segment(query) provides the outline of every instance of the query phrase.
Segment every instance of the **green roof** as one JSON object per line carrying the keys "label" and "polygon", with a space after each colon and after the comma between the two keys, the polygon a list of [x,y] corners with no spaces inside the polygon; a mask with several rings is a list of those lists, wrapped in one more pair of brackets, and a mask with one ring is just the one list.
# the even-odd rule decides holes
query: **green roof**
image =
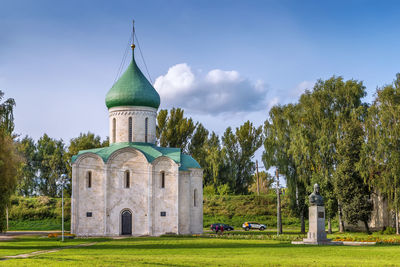
{"label": "green roof", "polygon": [[106,96],[106,105],[109,109],[113,107],[122,106],[141,106],[152,107],[158,109],[160,102],[160,96],[151,84],[146,78],[138,67],[135,61],[134,56],[132,56],[132,60],[126,71],[122,75],[109,91]]}
{"label": "green roof", "polygon": [[189,168],[201,168],[201,167],[197,161],[189,155],[181,153],[181,165],[180,170],[187,170]]}
{"label": "green roof", "polygon": [[152,163],[157,157],[165,156],[173,160],[175,163],[180,164],[179,170],[185,171],[191,168],[201,168],[197,161],[189,155],[181,153],[180,148],[172,148],[158,147],[152,144],[148,143],[143,143],[137,142],[133,143],[124,142],[120,143],[115,143],[107,147],[93,149],[83,150],[76,155],[72,157],[72,163],[74,163],[78,157],[86,153],[94,153],[102,158],[103,162],[107,162],[112,153],[124,148],[130,147],[138,150],[144,154],[148,162]]}

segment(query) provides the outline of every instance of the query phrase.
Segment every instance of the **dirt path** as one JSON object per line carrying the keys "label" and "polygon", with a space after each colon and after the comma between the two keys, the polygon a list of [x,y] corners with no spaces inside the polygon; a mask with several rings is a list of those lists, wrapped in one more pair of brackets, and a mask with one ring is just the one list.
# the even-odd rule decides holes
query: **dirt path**
{"label": "dirt path", "polygon": [[57,252],[61,250],[66,249],[78,247],[84,247],[91,246],[99,242],[91,242],[93,243],[88,243],[71,246],[62,247],[49,250],[36,251],[29,253],[16,255],[10,256],[3,256],[0,260],[6,260],[20,258],[27,258],[43,254]]}

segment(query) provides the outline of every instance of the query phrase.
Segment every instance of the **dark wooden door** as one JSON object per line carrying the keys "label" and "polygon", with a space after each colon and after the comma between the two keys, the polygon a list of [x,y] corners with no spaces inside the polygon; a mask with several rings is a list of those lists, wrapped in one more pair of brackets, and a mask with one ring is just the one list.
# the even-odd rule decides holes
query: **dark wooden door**
{"label": "dark wooden door", "polygon": [[131,212],[126,210],[126,211],[123,212],[121,216],[122,216],[122,229],[121,234],[124,235],[131,235],[132,233],[132,216]]}

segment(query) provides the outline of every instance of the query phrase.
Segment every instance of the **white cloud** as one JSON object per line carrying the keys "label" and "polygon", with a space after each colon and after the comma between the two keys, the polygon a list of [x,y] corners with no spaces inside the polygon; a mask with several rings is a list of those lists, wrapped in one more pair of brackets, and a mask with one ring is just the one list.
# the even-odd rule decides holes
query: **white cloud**
{"label": "white cloud", "polygon": [[278,105],[280,100],[278,97],[274,97],[268,102],[268,106],[267,109],[269,110],[276,105]]}
{"label": "white cloud", "polygon": [[155,81],[154,85],[158,92],[166,99],[173,99],[180,94],[185,94],[190,92],[194,85],[195,77],[188,65],[184,63],[185,64],[179,64],[169,68],[167,75],[158,77]]}
{"label": "white cloud", "polygon": [[234,82],[240,79],[239,74],[237,71],[225,71],[217,69],[213,70],[211,70],[206,76],[206,81],[208,81],[211,83],[215,84],[227,82]]}
{"label": "white cloud", "polygon": [[310,90],[314,87],[315,81],[303,81],[297,85],[291,92],[291,96],[298,98],[299,97],[304,93],[306,89]]}
{"label": "white cloud", "polygon": [[172,66],[165,75],[159,76],[155,81],[154,86],[161,96],[161,103],[163,107],[180,107],[195,112],[217,115],[217,114],[226,113],[262,110],[266,108],[268,104],[266,99],[267,87],[264,82],[260,80],[253,82],[243,77],[236,70],[227,71],[216,69],[210,71],[203,76],[200,71],[194,73],[186,63],[183,63]]}

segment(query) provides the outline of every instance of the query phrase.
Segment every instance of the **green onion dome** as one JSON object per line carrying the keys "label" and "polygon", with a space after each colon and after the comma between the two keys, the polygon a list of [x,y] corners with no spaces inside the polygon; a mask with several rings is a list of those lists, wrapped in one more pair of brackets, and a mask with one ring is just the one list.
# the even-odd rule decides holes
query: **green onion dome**
{"label": "green onion dome", "polygon": [[[134,52],[132,51],[133,54],[131,62],[127,69],[109,91],[106,96],[106,105],[108,109],[119,106],[141,106],[152,107],[158,109],[160,102],[160,96],[151,84],[146,78],[138,67],[135,61],[134,56]],[[134,45],[131,46],[134,48]]]}

